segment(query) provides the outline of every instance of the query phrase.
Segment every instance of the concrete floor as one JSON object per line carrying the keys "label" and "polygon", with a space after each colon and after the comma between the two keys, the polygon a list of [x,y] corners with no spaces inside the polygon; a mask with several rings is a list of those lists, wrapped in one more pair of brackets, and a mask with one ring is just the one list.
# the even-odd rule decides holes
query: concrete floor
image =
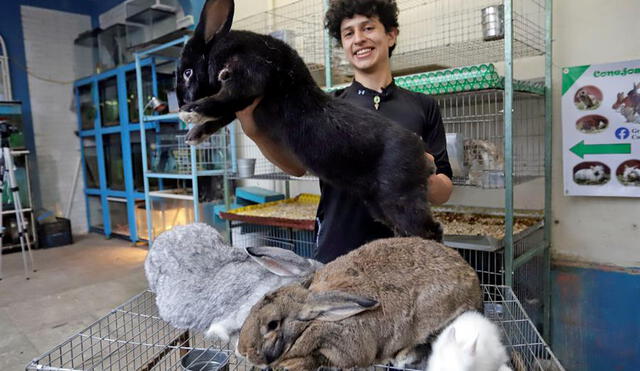
{"label": "concrete floor", "polygon": [[27,363],[46,352],[106,314],[112,309],[147,287],[143,266],[147,251],[143,248],[132,247],[130,242],[115,239],[107,240],[102,236],[92,234],[78,237],[73,245],[33,251],[37,272],[33,273],[30,280],[25,281],[21,253],[4,255],[2,264],[4,279],[0,281],[0,371],[24,370]]}

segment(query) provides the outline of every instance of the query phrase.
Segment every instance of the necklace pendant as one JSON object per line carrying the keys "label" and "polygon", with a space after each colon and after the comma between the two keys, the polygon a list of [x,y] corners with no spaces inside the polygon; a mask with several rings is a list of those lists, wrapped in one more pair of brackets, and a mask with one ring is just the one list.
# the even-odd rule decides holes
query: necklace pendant
{"label": "necklace pendant", "polygon": [[379,109],[379,105],[381,100],[380,97],[381,96],[375,96],[373,99],[374,104],[374,108],[377,110]]}

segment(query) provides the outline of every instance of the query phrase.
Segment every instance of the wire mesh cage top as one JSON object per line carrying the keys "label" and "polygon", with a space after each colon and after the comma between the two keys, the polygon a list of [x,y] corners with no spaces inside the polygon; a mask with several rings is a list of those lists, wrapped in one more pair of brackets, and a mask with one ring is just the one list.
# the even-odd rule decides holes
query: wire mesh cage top
{"label": "wire mesh cage top", "polygon": [[[488,40],[483,35],[483,9],[503,4],[498,0],[478,0],[474,1],[452,0],[406,0],[399,3],[399,16],[400,34],[397,48],[392,59],[392,70],[399,72],[420,70],[424,71],[436,68],[462,66],[504,60],[504,39],[500,37]],[[543,0],[515,0],[513,4],[513,53],[515,58],[519,58],[544,54],[544,16],[545,8]]]}
{"label": "wire mesh cage top", "polygon": [[[146,290],[112,311],[107,315],[50,351],[35,359],[26,366],[27,370],[141,370],[198,370],[206,366],[213,370],[253,370],[252,366],[235,355],[232,344],[204,339],[202,335],[174,328],[160,318],[155,303],[155,294]],[[510,288],[502,286],[483,285],[485,315],[499,326],[503,334],[504,343],[510,353],[512,368],[525,370],[564,370],[530,321]],[[388,366],[371,366],[369,370],[399,370]]]}
{"label": "wire mesh cage top", "polygon": [[[487,40],[483,33],[483,9],[502,5],[499,0],[464,1],[460,0],[406,0],[399,3],[399,39],[391,61],[394,74],[399,75],[481,63],[504,61],[504,40],[501,36]],[[324,32],[323,23],[324,11],[321,0],[299,0],[289,4],[281,6],[235,21],[234,28],[272,35],[283,40],[295,49],[305,61],[317,82],[324,86]],[[544,36],[545,5],[543,0],[515,0],[513,4],[513,58],[520,58],[544,54],[545,49]],[[331,55],[334,85],[349,81],[353,73],[338,42],[332,39],[333,48]]]}
{"label": "wire mesh cage top", "polygon": [[323,8],[322,1],[310,0],[301,0],[282,6],[276,7],[265,12],[234,21],[234,29],[252,31],[258,33],[270,35],[283,41],[296,50],[306,63],[317,82],[322,83],[324,76],[324,55]]}

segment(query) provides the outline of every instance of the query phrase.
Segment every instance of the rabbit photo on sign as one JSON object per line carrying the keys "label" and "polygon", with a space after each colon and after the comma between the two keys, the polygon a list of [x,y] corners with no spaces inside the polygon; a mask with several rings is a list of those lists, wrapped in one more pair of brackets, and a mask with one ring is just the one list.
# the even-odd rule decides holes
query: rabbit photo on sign
{"label": "rabbit photo on sign", "polygon": [[400,356],[420,347],[463,312],[482,309],[482,296],[479,281],[475,272],[456,251],[437,242],[414,237],[375,240],[327,264],[301,283],[284,286],[268,294],[253,306],[240,332],[237,353],[256,366],[282,367],[291,371],[314,370],[322,366],[345,368],[366,367],[384,362],[403,364]]}
{"label": "rabbit photo on sign", "polygon": [[216,337],[225,341],[238,333],[252,306],[268,292],[288,284],[299,281],[323,265],[319,262],[301,257],[291,251],[274,247],[253,247],[251,255],[244,249],[231,246],[225,243],[219,232],[212,227],[202,223],[196,223],[184,226],[177,226],[159,235],[153,244],[145,261],[145,272],[150,290],[156,294],[156,301],[160,317],[176,328],[191,329],[204,333],[208,337]]}
{"label": "rabbit photo on sign", "polygon": [[373,217],[391,228],[396,236],[414,236],[441,241],[443,233],[442,226],[433,218],[427,197],[428,177],[436,172],[435,164],[426,158],[424,144],[419,136],[376,113],[329,96],[318,87],[300,56],[284,42],[269,36],[246,31],[230,31],[234,12],[234,2],[230,0],[208,0],[205,4],[195,33],[185,45],[177,71],[177,93],[181,111],[180,119],[194,125],[187,135],[187,141],[193,145],[200,142],[235,119],[235,113],[247,107],[258,98],[263,97],[253,112],[257,128],[285,150],[291,152],[306,169],[331,185],[348,191],[363,200]]}

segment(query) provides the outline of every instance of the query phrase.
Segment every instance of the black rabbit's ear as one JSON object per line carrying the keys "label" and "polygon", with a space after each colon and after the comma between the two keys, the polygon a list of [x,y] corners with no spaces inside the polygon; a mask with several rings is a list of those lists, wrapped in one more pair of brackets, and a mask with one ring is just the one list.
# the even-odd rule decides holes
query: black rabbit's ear
{"label": "black rabbit's ear", "polygon": [[234,12],[234,0],[208,0],[203,7],[198,25],[196,29],[195,33],[203,38],[204,42],[208,43],[217,37],[222,36],[229,32],[232,24]]}

